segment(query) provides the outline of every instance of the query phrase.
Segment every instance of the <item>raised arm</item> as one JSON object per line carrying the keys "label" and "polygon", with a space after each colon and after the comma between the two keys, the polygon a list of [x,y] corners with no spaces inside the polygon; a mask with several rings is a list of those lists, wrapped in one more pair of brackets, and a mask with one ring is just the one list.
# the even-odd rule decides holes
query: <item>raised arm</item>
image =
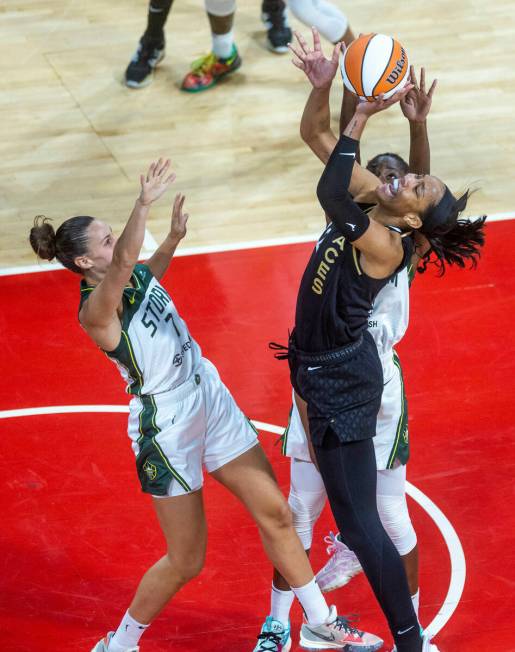
{"label": "raised arm", "polygon": [[413,65],[410,71],[410,80],[413,86],[409,93],[402,99],[400,104],[402,112],[409,122],[410,130],[410,147],[409,166],[410,172],[418,174],[430,174],[430,148],[427,127],[427,119],[431,106],[433,94],[437,84],[436,78],[432,83],[428,91],[426,93],[425,68],[421,69],[419,86]]}
{"label": "raised arm", "polygon": [[[289,46],[295,56],[293,63],[304,72],[313,87],[305,107],[301,122],[301,135],[303,139],[322,162],[327,163],[338,140],[331,129],[329,99],[331,86],[337,70],[339,52],[344,49],[343,44],[336,44],[331,59],[326,59],[322,51],[317,30],[313,27],[313,48],[310,47],[302,36],[296,32],[298,47]],[[348,189],[359,201],[367,201],[379,183],[378,178],[355,162],[351,180]],[[363,102],[358,104],[354,114],[345,128],[344,133],[354,139],[359,139],[366,122],[355,119],[360,106],[368,105],[370,109],[359,109],[364,114],[370,114],[384,109],[394,103],[409,90],[409,86],[392,98],[378,102]]]}
{"label": "raised arm", "polygon": [[312,90],[307,100],[301,121],[300,129],[301,137],[323,163],[327,163],[330,155],[336,144],[337,139],[330,126],[330,112],[329,99],[332,82],[336,74],[339,54],[344,46],[339,43],[335,45],[331,59],[327,59],[322,51],[318,31],[312,27],[313,39],[312,49],[300,33],[295,32],[298,46],[289,46],[295,56],[293,60],[294,65],[303,70],[312,86]]}
{"label": "raised arm", "polygon": [[[410,71],[410,80],[413,85],[412,89],[400,102],[401,110],[409,122],[410,134],[410,144],[409,171],[416,174],[430,174],[430,147],[427,126],[427,117],[431,108],[433,94],[437,85],[436,78],[432,83],[428,91],[426,93],[425,68],[421,68],[419,85],[413,65]],[[416,270],[420,261],[430,248],[430,244],[423,234],[416,232],[414,236],[415,247],[411,263]]]}
{"label": "raised arm", "polygon": [[173,207],[170,231],[168,235],[164,241],[150,258],[146,262],[155,278],[159,280],[162,278],[169,266],[179,242],[186,236],[186,226],[189,215],[183,212],[183,208],[185,196],[178,193],[175,198]]}
{"label": "raised arm", "polygon": [[114,248],[111,262],[103,278],[94,289],[82,308],[79,315],[80,322],[95,342],[103,348],[109,350],[115,347],[120,336],[121,326],[117,310],[120,305],[124,288],[129,282],[135,265],[139,257],[144,238],[146,221],[151,204],[159,198],[168,188],[175,178],[175,174],[168,174],[170,161],[159,159],[159,161],[152,163],[146,175],[140,175],[141,191],[127,223]]}
{"label": "raised arm", "polygon": [[[342,135],[353,116],[358,103],[358,97],[344,86],[344,90],[343,92],[339,123],[340,135]],[[356,154],[356,162],[361,163],[360,151],[359,148]]]}

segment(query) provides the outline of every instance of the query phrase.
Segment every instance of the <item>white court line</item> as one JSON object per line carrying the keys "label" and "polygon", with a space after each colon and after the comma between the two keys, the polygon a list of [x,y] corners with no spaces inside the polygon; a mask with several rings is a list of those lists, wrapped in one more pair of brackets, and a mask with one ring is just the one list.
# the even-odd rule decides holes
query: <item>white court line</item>
{"label": "white court line", "polygon": [[[204,246],[179,248],[173,257],[179,257],[250,249],[315,242],[320,237],[320,232],[314,234],[302,235],[280,238],[275,238]],[[0,268],[0,277],[5,276],[53,271],[64,269],[59,263],[43,261],[40,264]],[[141,253],[141,260],[145,260],[154,253],[158,244],[147,229],[145,239],[150,248],[145,245]],[[487,223],[510,220],[515,219],[515,212],[507,212],[489,215]]]}
{"label": "white court line", "polygon": [[[463,592],[466,575],[466,565],[464,553],[459,537],[448,519],[432,500],[412,484],[407,481],[406,491],[426,512],[430,516],[441,533],[449,552],[451,568],[449,588],[442,606],[433,620],[424,630],[434,637],[447,623],[457,608]],[[129,405],[73,405],[71,406],[58,406],[36,407],[0,411],[0,419],[41,415],[69,413],[129,413]],[[281,434],[285,428],[253,420],[252,422],[257,429],[275,434]]]}

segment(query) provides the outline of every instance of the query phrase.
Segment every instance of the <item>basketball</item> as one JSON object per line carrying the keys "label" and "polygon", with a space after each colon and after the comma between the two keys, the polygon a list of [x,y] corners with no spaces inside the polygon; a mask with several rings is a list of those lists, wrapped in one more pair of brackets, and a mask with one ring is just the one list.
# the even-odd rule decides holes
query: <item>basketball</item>
{"label": "basketball", "polygon": [[341,58],[340,63],[342,77],[346,88],[363,99],[371,101],[383,93],[386,99],[402,88],[408,79],[409,73],[409,63],[406,51],[400,43],[390,36],[375,33],[361,36],[351,43]]}

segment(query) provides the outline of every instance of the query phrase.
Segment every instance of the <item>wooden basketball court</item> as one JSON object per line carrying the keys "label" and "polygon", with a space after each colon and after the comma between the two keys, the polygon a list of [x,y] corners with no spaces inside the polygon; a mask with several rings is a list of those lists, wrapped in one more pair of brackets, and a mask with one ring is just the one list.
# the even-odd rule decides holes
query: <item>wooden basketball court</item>
{"label": "wooden basketball court", "polygon": [[[167,54],[152,85],[136,92],[122,85],[122,75],[145,25],[146,7],[144,0],[4,0],[0,9],[0,62],[1,70],[0,121],[2,189],[0,207],[0,267],[35,263],[26,237],[34,215],[42,213],[58,220],[76,214],[91,214],[109,222],[120,231],[137,192],[138,173],[157,155],[171,156],[178,172],[177,188],[186,193],[190,215],[189,247],[317,233],[320,213],[314,191],[321,167],[298,137],[299,119],[309,90],[302,73],[291,65],[289,55],[274,55],[265,49],[259,2],[239,1],[235,30],[244,65],[232,78],[205,93],[189,95],[177,89],[191,61],[210,47],[209,27],[200,1],[176,0],[167,24]],[[414,65],[425,65],[429,75],[440,79],[430,119],[433,171],[457,191],[471,185],[481,188],[470,201],[470,214],[512,211],[515,203],[510,177],[515,149],[512,115],[515,104],[515,2],[508,0],[480,4],[474,0],[389,2],[336,0],[348,14],[354,32],[378,31],[394,35],[404,44]],[[371,120],[363,139],[365,157],[387,150],[408,154],[408,127],[397,107]],[[163,203],[152,210],[148,230],[157,241],[165,235],[169,221],[169,207]],[[335,121],[339,111],[340,89],[336,82],[333,93]]]}

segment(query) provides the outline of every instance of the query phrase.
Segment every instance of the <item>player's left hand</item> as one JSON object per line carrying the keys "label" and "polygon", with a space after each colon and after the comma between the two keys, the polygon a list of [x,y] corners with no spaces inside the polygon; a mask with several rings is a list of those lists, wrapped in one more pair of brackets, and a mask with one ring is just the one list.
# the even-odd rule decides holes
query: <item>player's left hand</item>
{"label": "player's left hand", "polygon": [[418,83],[414,67],[410,66],[410,80],[412,88],[407,95],[402,98],[400,103],[401,109],[405,117],[411,122],[425,122],[431,107],[432,97],[437,84],[437,79],[433,81],[428,91],[426,93],[425,70],[424,66],[421,68],[420,77],[420,86]]}
{"label": "player's left hand", "polygon": [[185,237],[187,231],[186,227],[189,216],[187,213],[183,213],[183,207],[185,199],[184,195],[178,193],[175,197],[173,207],[170,234],[171,238],[178,241]]}

